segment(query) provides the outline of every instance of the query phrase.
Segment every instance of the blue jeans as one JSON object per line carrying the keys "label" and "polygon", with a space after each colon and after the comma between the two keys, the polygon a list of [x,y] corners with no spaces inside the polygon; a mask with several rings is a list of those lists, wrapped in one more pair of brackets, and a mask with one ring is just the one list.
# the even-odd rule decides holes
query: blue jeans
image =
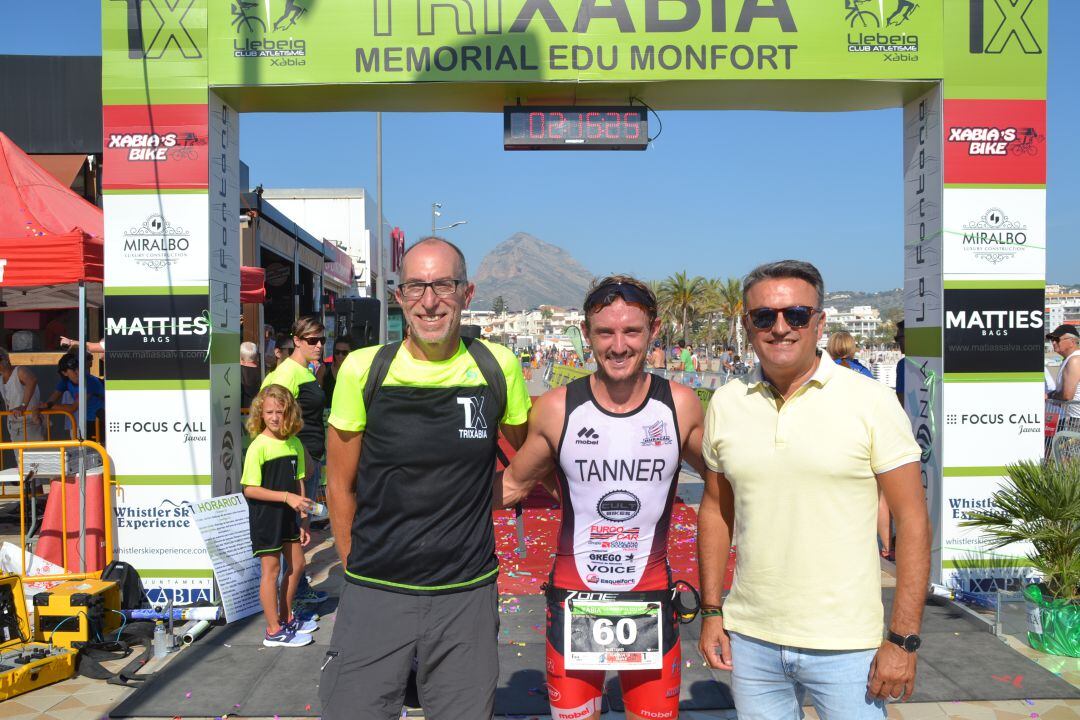
{"label": "blue jeans", "polygon": [[782,646],[731,632],[732,663],[732,689],[739,720],[800,720],[804,717],[801,706],[807,692],[821,720],[879,720],[886,717],[884,701],[870,698],[867,694],[867,682],[871,663],[877,649],[849,651],[823,651]]}

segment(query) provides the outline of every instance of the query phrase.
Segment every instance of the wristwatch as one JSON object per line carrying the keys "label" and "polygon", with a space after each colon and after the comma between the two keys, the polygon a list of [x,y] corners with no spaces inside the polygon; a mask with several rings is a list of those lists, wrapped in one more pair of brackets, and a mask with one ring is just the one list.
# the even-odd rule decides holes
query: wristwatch
{"label": "wristwatch", "polygon": [[900,635],[889,630],[887,634],[887,639],[891,642],[899,646],[909,653],[914,653],[921,647],[921,638],[918,634]]}

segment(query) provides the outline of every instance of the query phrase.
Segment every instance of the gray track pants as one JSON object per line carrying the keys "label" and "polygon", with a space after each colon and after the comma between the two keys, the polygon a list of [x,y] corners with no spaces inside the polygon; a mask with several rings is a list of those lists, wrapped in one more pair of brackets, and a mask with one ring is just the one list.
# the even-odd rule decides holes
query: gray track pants
{"label": "gray track pants", "polygon": [[414,653],[419,663],[417,682],[420,698],[427,720],[483,720],[491,718],[499,670],[497,648],[499,623],[497,586],[493,584],[460,593],[429,596],[407,595],[368,588],[345,582],[330,644],[323,662],[319,689],[323,720],[395,720],[400,717],[406,685]]}

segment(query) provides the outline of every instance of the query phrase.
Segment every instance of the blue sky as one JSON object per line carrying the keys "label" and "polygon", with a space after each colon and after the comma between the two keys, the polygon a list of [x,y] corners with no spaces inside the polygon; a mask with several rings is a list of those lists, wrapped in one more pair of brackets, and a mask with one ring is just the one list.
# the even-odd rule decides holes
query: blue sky
{"label": "blue sky", "polygon": [[[593,273],[627,272],[658,279],[680,270],[707,276],[740,276],[760,262],[789,256],[807,259],[821,267],[829,289],[882,290],[902,285],[901,117],[899,109],[851,113],[662,112],[663,134],[645,153],[503,152],[501,114],[384,114],[384,215],[412,240],[430,232],[432,202],[443,203],[440,225],[463,219],[469,223],[444,233],[463,248],[474,271],[487,251],[515,232],[524,231],[567,249]],[[241,158],[251,166],[251,182],[275,187],[375,187],[374,115],[370,113],[248,114],[241,119]],[[1048,282],[1080,283],[1080,99],[1076,80],[1080,67],[1080,50],[1070,32],[1080,25],[1080,1],[1050,0],[1048,123]],[[52,0],[38,3],[5,3],[0,43],[1,53],[100,54],[99,0]]]}

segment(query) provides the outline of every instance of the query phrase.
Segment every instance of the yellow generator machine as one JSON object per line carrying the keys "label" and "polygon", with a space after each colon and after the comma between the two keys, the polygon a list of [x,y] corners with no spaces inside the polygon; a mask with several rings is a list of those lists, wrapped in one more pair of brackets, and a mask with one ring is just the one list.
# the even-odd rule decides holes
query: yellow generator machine
{"label": "yellow generator machine", "polygon": [[37,688],[66,679],[74,675],[76,654],[74,650],[45,643],[32,642],[30,629],[20,577],[13,574],[0,576],[0,702]]}
{"label": "yellow generator machine", "polygon": [[90,642],[103,642],[121,627],[123,619],[120,609],[120,588],[116,582],[90,578],[63,582],[49,590],[38,593],[33,599],[35,614],[35,640],[78,650]]}

